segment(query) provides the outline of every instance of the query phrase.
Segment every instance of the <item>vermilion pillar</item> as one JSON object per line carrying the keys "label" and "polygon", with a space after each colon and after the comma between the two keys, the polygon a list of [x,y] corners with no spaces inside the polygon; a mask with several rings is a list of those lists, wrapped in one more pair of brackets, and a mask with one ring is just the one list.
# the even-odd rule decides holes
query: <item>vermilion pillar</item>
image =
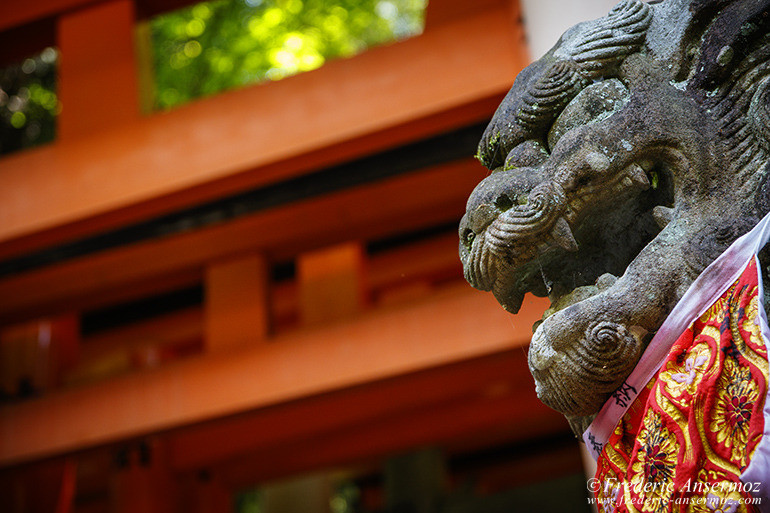
{"label": "vermilion pillar", "polygon": [[298,259],[297,268],[300,302],[300,313],[303,323],[309,324],[340,319],[356,313],[361,308],[364,298],[364,261],[361,245],[356,243],[345,244],[305,254]]}
{"label": "vermilion pillar", "polygon": [[59,72],[59,97],[62,104],[62,111],[58,119],[58,140],[65,141],[134,120],[139,117],[139,108],[134,37],[134,5],[132,0],[110,0],[62,14],[58,19],[57,40],[61,56]]}
{"label": "vermilion pillar", "polygon": [[269,283],[268,268],[265,258],[259,255],[248,255],[221,262],[217,262],[208,266],[205,277],[205,323],[204,344],[206,352],[217,352],[246,346],[262,341],[267,337],[269,329],[268,287]]}

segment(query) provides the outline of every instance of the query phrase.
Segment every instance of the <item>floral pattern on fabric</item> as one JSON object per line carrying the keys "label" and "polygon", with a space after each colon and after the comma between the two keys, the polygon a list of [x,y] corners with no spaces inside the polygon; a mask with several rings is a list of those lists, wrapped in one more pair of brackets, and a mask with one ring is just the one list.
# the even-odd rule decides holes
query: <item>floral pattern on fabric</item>
{"label": "floral pattern on fabric", "polygon": [[678,450],[673,437],[664,425],[661,417],[653,413],[644,417],[644,426],[638,436],[639,447],[631,465],[632,470],[630,482],[632,488],[646,490],[646,501],[651,511],[666,511],[665,506],[669,502],[674,477],[676,472],[677,454]]}
{"label": "floral pattern on fabric", "polygon": [[715,434],[716,442],[723,445],[731,451],[740,468],[744,468],[748,465],[746,450],[749,439],[749,429],[753,406],[759,398],[759,393],[757,385],[752,379],[751,373],[748,368],[738,368],[734,360],[728,359],[725,363],[725,372],[720,376],[717,400],[710,420],[710,431]]}
{"label": "floral pattern on fabric", "polygon": [[745,500],[752,497],[740,479],[762,437],[764,426],[763,410],[768,381],[767,351],[759,327],[758,273],[753,259],[735,283],[682,334],[673,346],[657,375],[638,396],[604,446],[597,464],[596,478],[603,484],[597,493],[600,511],[635,512],[736,512],[755,511]]}

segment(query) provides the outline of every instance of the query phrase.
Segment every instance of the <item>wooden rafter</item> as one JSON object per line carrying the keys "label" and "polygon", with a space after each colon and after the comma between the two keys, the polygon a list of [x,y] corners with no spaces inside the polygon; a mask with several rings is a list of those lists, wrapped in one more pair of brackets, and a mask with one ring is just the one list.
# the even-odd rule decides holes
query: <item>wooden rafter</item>
{"label": "wooden rafter", "polygon": [[[252,348],[227,354],[207,356],[159,369],[104,382],[98,386],[57,392],[36,400],[0,408],[0,467],[157,431],[164,430],[329,392],[515,348],[528,343],[531,325],[540,315],[545,306],[542,301],[531,302],[515,319],[503,311],[490,296],[461,287],[437,295],[424,303],[374,312],[351,321],[288,334]],[[58,422],[49,422],[53,415]],[[117,412],[114,404],[122,405]]]}
{"label": "wooden rafter", "polygon": [[507,89],[516,73],[527,62],[506,8],[498,8],[441,26],[414,39],[365,52],[354,58],[334,61],[319,69],[281,81],[227,93],[93,135],[5,157],[0,162],[3,171],[0,190],[0,255],[7,255],[164,212],[249,187],[281,180],[307,171],[366,154],[488,117],[494,104]]}
{"label": "wooden rafter", "polygon": [[[249,252],[263,252],[277,259],[290,258],[306,250],[357,238],[366,239],[386,236],[459,219],[468,192],[487,173],[478,163],[468,160],[298,203],[244,217],[228,223],[96,254],[29,272],[0,279],[0,322],[16,321],[65,309],[93,308],[112,300],[129,300],[132,290],[145,295],[151,291],[154,284],[160,287],[178,284],[184,276],[201,276],[207,262]],[[431,201],[426,204],[424,191],[430,191]],[[166,279],[180,275],[180,280]]]}

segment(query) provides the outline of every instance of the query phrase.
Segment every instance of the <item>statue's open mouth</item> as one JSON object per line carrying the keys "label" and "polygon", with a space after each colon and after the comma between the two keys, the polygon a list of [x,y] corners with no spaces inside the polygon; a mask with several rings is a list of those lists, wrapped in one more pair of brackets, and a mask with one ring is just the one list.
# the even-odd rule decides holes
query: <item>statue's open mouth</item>
{"label": "statue's open mouth", "polygon": [[[527,292],[549,297],[552,306],[544,313],[543,320],[557,312],[591,297],[612,286],[643,247],[654,238],[670,217],[672,203],[670,177],[663,164],[647,160],[630,163],[601,184],[566,184],[567,190],[556,179],[540,183],[527,192],[510,190],[488,194],[488,185],[496,186],[500,179],[494,175],[480,185],[469,201],[469,210],[461,225],[461,255],[466,279],[476,288],[492,292],[504,308],[513,314],[518,311]],[[616,213],[622,205],[624,213],[631,209],[632,214],[622,218]],[[526,173],[514,169],[508,173]]]}
{"label": "statue's open mouth", "polygon": [[[605,264],[596,266],[596,270],[587,279],[589,283],[581,285],[574,281],[570,283],[554,282],[548,287],[549,291],[550,306],[544,313],[542,319],[533,325],[533,332],[544,321],[555,313],[592,297],[612,287],[623,274],[628,266],[643,247],[653,240],[657,233],[656,229],[663,229],[671,220],[673,213],[670,183],[671,175],[662,164],[646,160],[639,163],[633,163],[625,173],[621,173],[621,183],[609,192],[617,194],[616,198],[622,198],[626,190],[634,187],[641,191],[644,197],[637,197],[643,206],[638,209],[640,216],[631,230],[644,223],[646,229],[639,230],[635,241],[640,250],[623,260],[607,258],[610,252],[605,253],[605,260],[594,257],[594,262]],[[597,203],[596,198],[580,197],[573,203],[578,207]],[[595,222],[588,228],[582,231],[594,230],[604,223]],[[617,241],[607,240],[603,246],[610,246]],[[655,223],[655,228],[649,222],[650,214]],[[590,278],[604,270],[591,283]],[[564,255],[555,258],[564,263]],[[572,251],[578,251],[580,246],[576,246]],[[600,228],[606,231],[606,225]]]}

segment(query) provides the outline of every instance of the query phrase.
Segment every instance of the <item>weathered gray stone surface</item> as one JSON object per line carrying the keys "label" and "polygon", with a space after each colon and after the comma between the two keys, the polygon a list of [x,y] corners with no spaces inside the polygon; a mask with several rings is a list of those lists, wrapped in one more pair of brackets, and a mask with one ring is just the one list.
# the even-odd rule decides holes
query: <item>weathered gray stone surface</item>
{"label": "weathered gray stone surface", "polygon": [[493,172],[471,193],[460,227],[460,254],[467,280],[478,289],[491,291],[506,310],[516,313],[526,292],[551,298],[552,306],[534,333],[528,359],[540,399],[567,416],[576,431],[581,430],[632,370],[647,343],[695,277],[736,238],[750,229],[770,208],[768,165],[770,136],[770,0],[668,0],[646,3],[636,0],[623,0],[604,18],[579,24],[567,31],[549,53],[522,71],[491,121],[479,145],[478,158]]}

